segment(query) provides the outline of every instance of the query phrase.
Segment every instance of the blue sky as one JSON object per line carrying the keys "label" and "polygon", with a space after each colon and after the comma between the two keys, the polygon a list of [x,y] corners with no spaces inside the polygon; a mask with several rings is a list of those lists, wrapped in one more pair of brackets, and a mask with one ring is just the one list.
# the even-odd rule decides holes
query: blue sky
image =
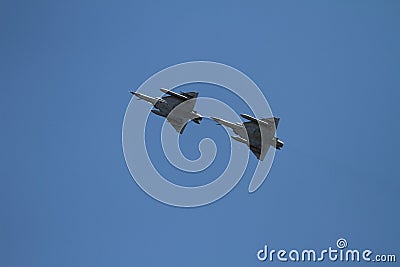
{"label": "blue sky", "polygon": [[[399,183],[398,159],[400,127],[398,123],[400,93],[399,48],[400,3],[396,1],[353,1],[255,1],[250,3],[201,1],[196,3],[170,1],[148,4],[131,1],[67,1],[3,1],[0,5],[1,55],[0,66],[2,95],[0,99],[1,122],[0,217],[0,266],[261,266],[275,263],[256,261],[256,252],[266,244],[274,248],[323,249],[334,245],[338,237],[345,237],[352,248],[368,248],[379,253],[399,253]],[[286,146],[278,153],[268,178],[256,193],[248,195],[249,174],[225,198],[205,207],[186,209],[167,206],[146,195],[133,181],[125,164],[121,142],[122,120],[131,96],[128,92],[165,67],[192,60],[210,60],[230,65],[244,72],[257,83],[267,98],[274,114],[280,116],[279,134]],[[223,148],[228,138],[221,129],[207,121],[200,126],[192,124],[185,130],[197,137],[215,135],[219,146]],[[224,150],[206,175],[198,175],[195,179],[210,179],[224,168]],[[217,89],[203,85],[198,87],[202,95],[231,99]],[[181,144],[189,157],[195,157],[197,152],[191,148],[189,137]],[[162,118],[152,117],[150,121],[156,130],[162,122]],[[233,99],[233,105],[240,113],[245,107]],[[163,164],[154,145],[154,156]],[[325,262],[326,266],[342,264]],[[182,176],[181,182],[191,178]]]}

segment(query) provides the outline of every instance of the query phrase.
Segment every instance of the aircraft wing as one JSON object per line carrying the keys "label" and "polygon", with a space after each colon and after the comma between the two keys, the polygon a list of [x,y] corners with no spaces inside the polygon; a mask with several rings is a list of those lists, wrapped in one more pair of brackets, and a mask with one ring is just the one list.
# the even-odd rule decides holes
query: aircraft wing
{"label": "aircraft wing", "polygon": [[191,99],[193,98],[197,98],[199,93],[197,92],[182,92],[181,94]]}
{"label": "aircraft wing", "polygon": [[274,118],[269,118],[259,119],[262,121],[266,122],[271,125],[275,124],[275,128],[277,129],[278,127],[278,123],[279,125],[280,118],[276,117],[272,117]]}
{"label": "aircraft wing", "polygon": [[[258,122],[254,121],[247,121],[249,122],[244,122],[243,124],[246,128],[248,130],[249,138],[249,146],[251,150],[255,155],[258,159],[262,161],[265,157],[269,149],[270,145],[269,139],[271,141],[274,136],[275,130],[270,128],[264,127],[260,128]],[[261,149],[261,145],[263,145],[264,149]],[[261,130],[262,132],[262,137],[261,134]]]}
{"label": "aircraft wing", "polygon": [[194,110],[194,107],[196,103],[197,98],[192,98],[188,100],[183,100],[175,96],[165,96],[161,98],[163,99],[169,103],[170,103],[172,107],[175,107],[183,103],[185,103],[184,104],[180,106],[180,109],[185,111],[190,112]]}
{"label": "aircraft wing", "polygon": [[270,146],[268,145],[266,145],[265,151],[261,151],[261,148],[256,147],[252,146],[250,146],[250,150],[254,153],[257,158],[258,159],[262,161],[265,157],[268,151]]}
{"label": "aircraft wing", "polygon": [[264,136],[262,136],[264,140],[269,140],[273,138],[275,133],[275,129],[267,127],[260,128],[258,122],[250,121],[246,122],[243,123],[243,124],[246,128],[247,129],[256,129],[255,131],[259,132],[253,136],[253,137],[257,143],[257,141],[259,142],[261,138],[261,133],[260,131],[262,130]]}
{"label": "aircraft wing", "polygon": [[190,112],[193,111],[196,103],[197,98],[193,98],[184,102],[186,103],[183,105],[181,105],[185,108],[184,109]]}
{"label": "aircraft wing", "polygon": [[185,101],[181,99],[174,96],[165,96],[161,98],[166,101],[168,102],[166,103],[168,103],[173,107],[175,107],[181,103]]}
{"label": "aircraft wing", "polygon": [[188,121],[184,122],[179,122],[175,120],[174,120],[167,116],[167,119],[168,121],[174,128],[178,133],[182,134],[187,125]]}

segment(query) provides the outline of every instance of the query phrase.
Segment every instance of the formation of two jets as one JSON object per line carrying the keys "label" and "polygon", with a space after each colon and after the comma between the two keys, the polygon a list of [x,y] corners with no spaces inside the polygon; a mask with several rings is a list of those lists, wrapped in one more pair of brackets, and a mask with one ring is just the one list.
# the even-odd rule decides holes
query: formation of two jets
{"label": "formation of two jets", "polygon": [[[231,128],[238,136],[230,136],[235,140],[240,142],[246,144],[259,160],[263,160],[270,146],[271,146],[279,150],[283,147],[284,143],[275,136],[275,133],[280,119],[276,117],[270,118],[257,119],[246,114],[240,114],[241,116],[249,121],[242,123],[233,123],[220,118],[210,117],[219,124]],[[194,109],[198,92],[182,92],[179,94],[175,92],[162,88],[161,91],[168,95],[161,98],[157,98],[134,92],[130,92],[139,98],[151,103],[155,109],[150,110],[155,114],[166,118],[170,124],[174,127],[176,131],[182,134],[188,122],[192,121],[199,124],[202,119],[201,115],[197,113]]]}

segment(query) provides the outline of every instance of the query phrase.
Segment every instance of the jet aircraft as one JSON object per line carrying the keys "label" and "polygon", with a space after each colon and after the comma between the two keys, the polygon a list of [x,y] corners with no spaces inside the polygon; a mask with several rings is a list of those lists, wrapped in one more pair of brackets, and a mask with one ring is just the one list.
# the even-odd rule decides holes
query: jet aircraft
{"label": "jet aircraft", "polygon": [[166,118],[170,124],[174,127],[176,131],[182,134],[189,120],[191,120],[199,125],[203,117],[195,111],[194,112],[194,108],[198,94],[198,92],[182,92],[179,94],[175,92],[162,88],[160,90],[169,96],[157,97],[153,97],[145,95],[140,93],[132,92],[130,93],[141,99],[142,99],[152,104],[156,108],[150,111],[155,114]]}
{"label": "jet aircraft", "polygon": [[240,142],[246,144],[259,160],[263,160],[270,146],[272,146],[279,150],[283,147],[284,143],[276,137],[275,138],[275,133],[279,123],[280,118],[275,117],[269,118],[257,119],[249,115],[245,114],[240,114],[241,116],[249,121],[242,123],[233,123],[219,118],[211,117],[214,120],[220,125],[223,125],[232,129],[238,136],[230,136],[235,140]]}

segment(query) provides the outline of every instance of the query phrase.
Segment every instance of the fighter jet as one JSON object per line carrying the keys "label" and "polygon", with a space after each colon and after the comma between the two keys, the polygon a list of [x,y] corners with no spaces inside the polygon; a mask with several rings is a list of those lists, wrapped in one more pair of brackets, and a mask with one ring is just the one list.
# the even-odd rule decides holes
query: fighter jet
{"label": "fighter jet", "polygon": [[155,114],[166,118],[170,124],[174,127],[176,131],[182,134],[189,120],[191,120],[199,125],[203,117],[193,110],[195,105],[198,92],[181,92],[181,94],[176,93],[167,89],[161,88],[160,90],[164,93],[168,95],[160,98],[151,97],[140,93],[132,92],[130,93],[141,99],[145,100],[153,105],[155,109],[150,111]]}
{"label": "fighter jet", "polygon": [[240,142],[246,144],[259,160],[263,160],[270,146],[272,146],[279,150],[283,147],[284,143],[275,136],[275,134],[280,118],[275,117],[271,118],[257,119],[253,117],[246,114],[240,114],[241,116],[249,121],[242,123],[233,123],[219,118],[211,117],[214,120],[220,125],[223,125],[232,129],[234,133],[238,134],[238,136],[230,136],[235,140]]}

